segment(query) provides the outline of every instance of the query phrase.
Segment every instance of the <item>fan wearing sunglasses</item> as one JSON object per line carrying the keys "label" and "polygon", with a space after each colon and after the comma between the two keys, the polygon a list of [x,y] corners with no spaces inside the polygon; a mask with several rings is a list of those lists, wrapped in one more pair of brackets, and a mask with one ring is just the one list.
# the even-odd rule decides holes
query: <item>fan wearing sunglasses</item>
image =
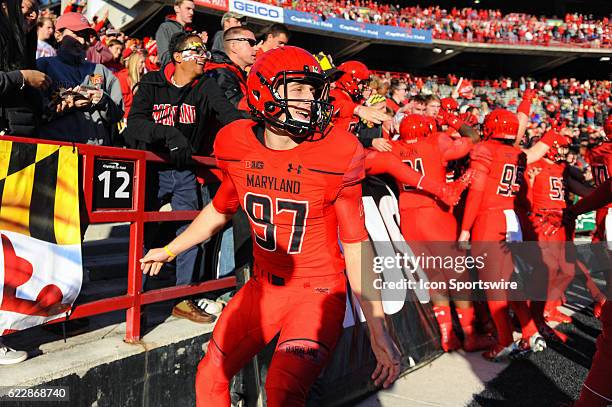
{"label": "fan wearing sunglasses", "polygon": [[[171,61],[162,70],[147,73],[141,79],[128,116],[127,127],[123,134],[129,147],[156,152],[169,156],[171,164],[163,168],[152,168],[150,176],[157,180],[146,204],[149,209],[156,210],[169,201],[173,210],[200,210],[198,186],[194,172],[196,168],[191,159],[192,154],[201,149],[211,151],[215,133],[211,132],[212,123],[219,122],[221,126],[245,117],[229,103],[215,81],[202,75],[210,55],[198,35],[186,33],[177,33],[172,36],[169,46]],[[191,284],[194,280],[198,248],[194,247],[178,256],[176,262],[176,285]],[[173,307],[172,314],[177,317],[184,318],[196,323],[209,323],[215,320],[215,316],[204,311],[192,300],[182,299]],[[145,231],[146,241],[144,246],[151,247],[157,234],[154,229],[156,225],[148,225]],[[177,233],[185,229],[183,225],[177,229]],[[146,289],[147,278],[142,283]]]}
{"label": "fan wearing sunglasses", "polygon": [[207,76],[214,78],[217,83],[229,101],[236,107],[243,110],[248,110],[244,98],[246,91],[246,69],[254,63],[256,52],[255,46],[256,42],[254,33],[249,29],[242,27],[233,27],[224,32],[224,48],[225,52],[214,50],[212,54],[212,60],[206,67]]}

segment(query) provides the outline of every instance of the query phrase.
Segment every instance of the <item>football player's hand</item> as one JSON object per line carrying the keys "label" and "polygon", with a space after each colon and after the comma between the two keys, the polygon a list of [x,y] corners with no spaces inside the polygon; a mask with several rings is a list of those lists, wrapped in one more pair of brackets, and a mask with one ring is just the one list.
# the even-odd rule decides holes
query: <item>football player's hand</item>
{"label": "football player's hand", "polygon": [[557,233],[557,232],[562,225],[562,211],[550,211],[537,218],[533,223],[535,231],[539,234],[544,234],[544,236],[552,236]]}
{"label": "football player's hand", "polygon": [[166,135],[166,141],[170,154],[170,158],[175,167],[180,170],[185,168],[185,167],[190,161],[192,154],[192,148],[189,141],[181,132],[176,129],[171,129],[173,130]]}
{"label": "football player's hand", "polygon": [[463,122],[459,117],[443,108],[441,108],[436,119],[441,126],[445,124],[454,129],[457,130],[462,126]]}
{"label": "football player's hand", "polygon": [[143,272],[143,274],[148,274],[152,276],[157,275],[160,271],[163,264],[173,260],[175,258],[168,254],[164,248],[156,248],[148,251],[146,255],[141,259],[139,260],[141,264],[141,269]]}
{"label": "football player's hand", "polygon": [[400,358],[401,356],[399,349],[388,333],[386,329],[377,334],[370,335],[371,347],[377,361],[377,365],[371,377],[377,387],[382,384],[383,388],[388,388],[398,377],[400,372],[401,362]]}
{"label": "football player's hand", "polygon": [[470,236],[470,231],[464,230],[462,230],[458,238],[458,242],[469,242],[470,240],[471,234]]}
{"label": "football player's hand", "polygon": [[528,177],[530,185],[531,186],[533,186],[534,182],[536,176],[539,175],[542,170],[542,168],[531,167],[527,172]]}
{"label": "football player's hand", "polygon": [[523,95],[523,99],[533,101],[533,100],[537,95],[537,93],[535,89],[526,89]]}
{"label": "football player's hand", "polygon": [[441,200],[447,205],[452,207],[456,205],[459,201],[462,193],[469,185],[471,181],[473,176],[473,172],[468,170],[460,179],[451,183],[446,183],[442,185],[440,193],[437,197]]}
{"label": "football player's hand", "polygon": [[385,121],[392,119],[392,117],[388,116],[383,109],[377,107],[369,106],[364,106],[360,105],[355,111],[355,114],[364,120],[375,124],[379,124]]}
{"label": "football player's hand", "polygon": [[374,138],[372,142],[372,147],[378,151],[383,152],[388,152],[392,151],[392,145],[387,139],[381,138]]}

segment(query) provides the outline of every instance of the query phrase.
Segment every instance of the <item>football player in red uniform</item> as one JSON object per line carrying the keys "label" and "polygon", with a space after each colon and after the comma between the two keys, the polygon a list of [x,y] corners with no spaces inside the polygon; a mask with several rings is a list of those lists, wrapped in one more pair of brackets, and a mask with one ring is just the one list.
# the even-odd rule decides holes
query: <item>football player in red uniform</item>
{"label": "football player in red uniform", "polygon": [[[596,147],[587,151],[586,159],[590,163],[594,180],[596,186],[603,184],[606,180],[612,177],[612,115],[609,115],[604,124],[604,130],[608,139]],[[610,250],[612,250],[612,203],[598,209],[596,213],[596,229],[593,238],[593,242],[607,242],[607,250],[600,254],[609,264],[610,260]],[[607,277],[606,298],[612,296],[612,272],[607,269]],[[600,300],[596,305],[596,313],[600,310],[603,304]]]}
{"label": "football player in red uniform", "polygon": [[[222,185],[212,201],[183,233],[164,248],[151,250],[142,260],[144,272],[157,273],[162,263],[184,250],[208,238],[222,227],[241,205],[250,220],[254,254],[253,277],[230,301],[218,320],[206,353],[198,368],[196,379],[196,400],[198,406],[230,406],[229,381],[243,366],[280,332],[279,340],[267,374],[265,386],[268,406],[303,406],[310,388],[329,359],[341,332],[345,312],[347,277],[366,317],[373,351],[378,363],[372,377],[376,385],[390,386],[399,374],[399,351],[387,332],[380,293],[362,291],[362,287],[372,287],[373,273],[371,268],[373,252],[365,227],[361,197],[361,181],[364,176],[364,152],[357,139],[346,131],[335,127],[327,131],[332,108],[327,102],[328,83],[317,61],[310,53],[297,47],[285,46],[264,53],[252,67],[247,80],[247,100],[257,120],[242,120],[225,127],[218,133],[215,143],[215,157],[224,174]],[[342,241],[342,254],[337,240]]]}
{"label": "football player in red uniform", "polygon": [[384,105],[378,107],[367,106],[363,105],[363,93],[370,80],[371,73],[367,66],[358,61],[346,61],[336,68],[343,74],[335,81],[335,86],[330,92],[330,100],[334,107],[333,116],[333,124],[345,130],[352,131],[354,126],[359,122],[359,118],[371,123],[378,124],[391,119],[385,112]]}
{"label": "football player in red uniform", "polygon": [[[591,368],[583,386],[579,399],[574,403],[573,407],[604,407],[612,404],[612,364],[612,302],[608,301],[603,305],[601,315],[602,331],[596,342],[597,349],[592,362]],[[569,225],[575,224],[575,219],[578,215],[612,204],[612,179],[608,178],[600,184],[598,188],[590,195],[582,199],[564,212],[564,224]]]}
{"label": "football player in red uniform", "polygon": [[563,228],[552,234],[536,226],[543,220],[556,215],[560,221],[562,212],[566,207],[566,189],[581,196],[587,195],[591,192],[591,188],[585,186],[570,175],[570,168],[565,165],[565,156],[571,140],[566,138],[565,142],[561,144],[556,140],[543,158],[527,166],[526,179],[528,186],[527,196],[529,203],[529,221],[523,224],[526,237],[538,241],[543,265],[548,273],[537,273],[536,278],[547,277],[546,301],[532,301],[530,306],[533,318],[541,334],[547,339],[558,339],[565,340],[565,335],[555,331],[547,325],[546,321],[551,322],[568,323],[572,321],[570,317],[558,311],[557,306],[561,305],[561,299],[575,275],[574,262],[576,253],[567,253],[565,242],[573,240],[573,228]]}
{"label": "football player in red uniform", "polygon": [[463,137],[468,137],[476,144],[479,140],[479,134],[475,129],[464,122],[455,112],[458,108],[458,104],[453,98],[449,97],[441,99],[435,95],[430,95],[426,97],[426,108],[425,115],[436,119],[438,130],[442,131],[447,129],[451,129]]}
{"label": "football player in red uniform", "polygon": [[[460,256],[455,244],[449,244],[457,239],[458,231],[457,222],[451,211],[452,207],[424,191],[418,190],[413,186],[398,182],[399,195],[400,222],[402,234],[415,252],[426,252],[432,256],[443,255]],[[444,132],[435,132],[436,122],[432,117],[420,115],[406,115],[400,125],[400,139],[392,143],[392,152],[408,166],[416,170],[431,181],[446,184],[446,166],[448,162],[467,156],[473,145],[469,137],[452,138]],[[463,347],[467,352],[491,348],[493,344],[490,337],[478,335],[474,327],[475,314],[468,295],[461,300],[455,300],[456,310],[464,335]],[[442,348],[446,351],[456,350],[462,346],[453,329],[448,289],[434,293],[433,301],[435,314],[440,328]],[[469,273],[453,273],[449,275],[447,271],[436,270],[437,275],[432,279],[448,282],[452,277],[459,280],[469,278]]]}
{"label": "football player in red uniform", "polygon": [[[523,182],[523,176],[527,163],[536,161],[541,158],[556,140],[563,142],[562,138],[556,133],[550,133],[528,150],[521,150],[514,146],[519,129],[519,120],[515,114],[503,109],[498,109],[488,114],[483,123],[483,131],[484,141],[476,145],[471,152],[470,169],[474,172],[466,203],[459,241],[470,241],[470,236],[473,243],[472,256],[488,254],[485,267],[478,271],[481,280],[493,282],[509,281],[514,268],[512,256],[505,247],[507,241],[518,241],[522,239],[520,225],[515,209],[517,203],[516,198]],[[506,290],[485,290],[491,314],[497,330],[497,344],[489,351],[482,355],[489,360],[495,360],[530,350],[536,351],[543,350],[546,345],[530,315],[529,309],[525,301],[508,301],[508,294]],[[508,310],[508,305],[512,306],[521,324],[523,337],[520,343],[514,344]]]}

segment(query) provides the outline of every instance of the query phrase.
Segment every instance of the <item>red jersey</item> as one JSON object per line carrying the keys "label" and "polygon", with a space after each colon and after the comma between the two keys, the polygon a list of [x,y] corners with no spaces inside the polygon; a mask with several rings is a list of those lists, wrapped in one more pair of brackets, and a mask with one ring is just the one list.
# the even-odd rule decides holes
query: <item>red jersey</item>
{"label": "red jersey", "polygon": [[337,127],[343,130],[352,131],[353,127],[359,122],[359,117],[354,115],[354,111],[358,104],[354,102],[349,94],[343,90],[338,88],[335,88],[330,91],[330,101],[334,108],[332,118],[332,123]]}
{"label": "red jersey", "polygon": [[[466,156],[472,147],[472,141],[468,138],[453,139],[444,133],[436,133],[431,136],[413,143],[408,143],[404,141],[392,141],[392,153],[398,157],[406,164],[416,171],[424,175],[430,180],[442,184],[446,182],[446,162]],[[437,207],[441,204],[439,200],[424,191],[416,189],[415,187],[398,183],[398,189],[400,190],[399,205],[400,210],[408,208],[431,207]]]}
{"label": "red jersey", "polygon": [[218,212],[228,214],[235,212],[240,204],[250,220],[255,263],[263,270],[282,277],[311,277],[338,273],[344,271],[344,262],[338,243],[338,236],[345,244],[367,240],[361,198],[361,180],[365,177],[364,162],[364,151],[357,139],[348,132],[333,128],[324,139],[314,142],[306,141],[289,150],[271,150],[264,145],[263,128],[251,120],[240,120],[223,127],[216,137],[214,149],[218,164],[225,174],[222,185],[212,202]]}
{"label": "red jersey", "polygon": [[[592,149],[587,151],[586,159],[591,164],[593,178],[596,186],[600,186],[608,179],[612,177],[612,142],[604,142],[604,143]],[[607,205],[607,207],[612,207],[612,205]]]}
{"label": "red jersey", "polygon": [[499,210],[514,209],[517,205],[516,201],[524,181],[524,174],[527,163],[527,158],[524,152],[516,147],[504,144],[494,140],[487,140],[475,145],[471,153],[471,162],[470,166],[474,171],[474,175],[466,203],[465,212],[463,220],[462,230],[470,230],[477,215],[490,210]]}
{"label": "red jersey", "polygon": [[595,183],[598,186],[604,183],[609,178],[612,176],[612,142],[606,142],[592,149],[587,151],[586,159],[590,164],[592,168],[592,172]]}
{"label": "red jersey", "polygon": [[533,185],[530,189],[529,194],[531,204],[531,208],[533,212],[549,209],[562,209],[566,207],[565,197],[566,195],[566,184],[564,178],[565,164],[547,162],[545,159],[541,159],[536,162],[528,165],[527,172],[531,168],[540,168],[541,172],[535,177]]}

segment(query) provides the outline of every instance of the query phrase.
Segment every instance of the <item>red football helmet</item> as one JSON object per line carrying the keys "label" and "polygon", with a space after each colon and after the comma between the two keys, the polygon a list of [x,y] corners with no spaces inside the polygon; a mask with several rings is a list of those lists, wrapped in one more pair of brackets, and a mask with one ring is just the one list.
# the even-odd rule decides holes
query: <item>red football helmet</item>
{"label": "red football helmet", "polygon": [[548,150],[545,155],[546,158],[554,162],[562,161],[565,160],[571,140],[567,137],[563,136],[564,142],[560,144],[558,141],[554,141],[552,146]]}
{"label": "red football helmet", "polygon": [[[252,67],[247,78],[247,102],[254,117],[267,122],[285,130],[297,137],[308,137],[318,133],[323,134],[329,124],[334,107],[328,102],[329,90],[329,82],[326,78],[316,58],[304,49],[292,46],[285,46],[270,50],[260,56]],[[314,100],[294,99],[287,98],[287,85],[292,82],[303,83],[313,86],[315,90]],[[308,102],[310,105],[310,114],[307,122],[291,116],[289,109],[291,103]],[[284,113],[285,119],[279,119]],[[283,88],[282,97],[279,90]]]}
{"label": "red football helmet", "polygon": [[399,131],[400,135],[399,139],[408,142],[415,142],[432,134],[436,127],[436,123],[435,118],[423,115],[409,114],[404,117],[401,122]]}
{"label": "red football helmet", "polygon": [[604,124],[604,131],[608,138],[608,140],[612,141],[612,114],[608,116]]}
{"label": "red football helmet", "polygon": [[366,82],[370,80],[371,73],[367,66],[358,61],[346,61],[338,66],[337,69],[343,73],[336,82],[336,85],[350,94],[353,99],[358,100],[362,99],[362,89]]}
{"label": "red football helmet", "polygon": [[457,102],[454,98],[451,97],[441,98],[440,103],[442,108],[450,112],[454,112],[458,110],[459,106]]}
{"label": "red football helmet", "polygon": [[483,135],[485,140],[493,138],[494,139],[515,140],[517,137],[519,126],[519,121],[517,115],[505,109],[496,109],[487,115],[484,120],[482,128],[483,128]]}

